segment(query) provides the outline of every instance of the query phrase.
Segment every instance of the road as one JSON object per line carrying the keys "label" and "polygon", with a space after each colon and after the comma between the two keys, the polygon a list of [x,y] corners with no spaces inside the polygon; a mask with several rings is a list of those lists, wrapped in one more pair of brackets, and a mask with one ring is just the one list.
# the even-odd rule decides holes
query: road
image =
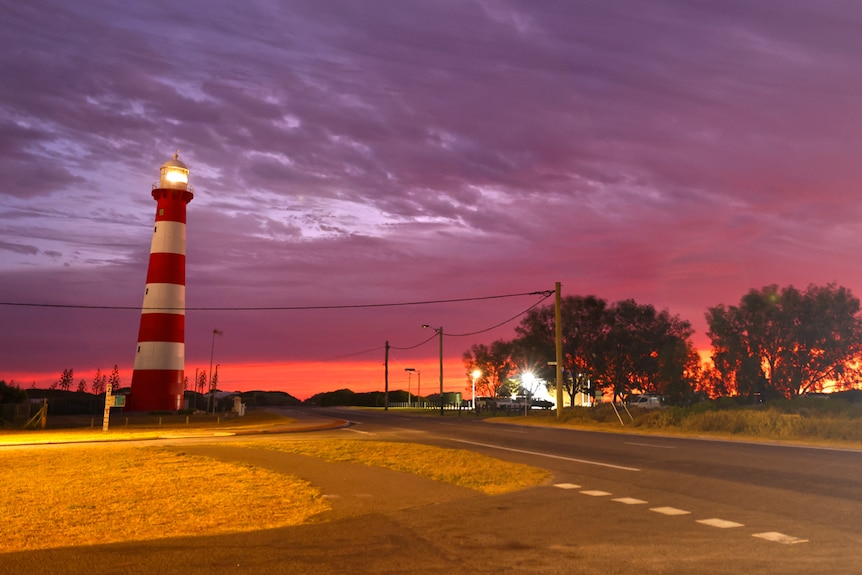
{"label": "road", "polygon": [[[862,531],[862,450],[835,449],[730,441],[593,432],[554,428],[540,428],[517,425],[518,418],[512,418],[513,424],[490,423],[467,415],[434,418],[399,415],[397,411],[386,412],[353,410],[347,418],[359,424],[355,429],[394,440],[411,440],[447,447],[462,447],[496,457],[530,464],[552,470],[558,477],[570,476],[597,481],[619,482],[637,491],[669,492],[677,496],[708,500],[713,503],[782,514],[790,518],[847,530]],[[328,415],[345,417],[345,410],[329,410]]]}
{"label": "road", "polygon": [[332,499],[334,510],[309,525],[225,536],[199,537],[0,555],[0,575],[39,565],[40,573],[86,574],[201,573],[285,574],[290,573],[633,573],[862,574],[862,452],[854,451],[576,431],[490,423],[465,414],[441,417],[366,410],[314,410],[314,414],[351,419],[352,427],[283,438],[292,441],[332,436],[415,442],[474,451],[547,469],[554,475],[549,484],[503,496],[487,496],[398,473],[349,464],[326,464],[311,458],[232,447],[243,438],[183,442],[182,449],[225,459],[239,460],[306,477]]}

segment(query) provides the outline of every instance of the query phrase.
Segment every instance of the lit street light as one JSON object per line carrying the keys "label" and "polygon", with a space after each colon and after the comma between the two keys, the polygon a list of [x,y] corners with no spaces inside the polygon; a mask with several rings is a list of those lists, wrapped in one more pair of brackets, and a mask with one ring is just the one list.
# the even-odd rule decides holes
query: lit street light
{"label": "lit street light", "polygon": [[529,372],[522,374],[521,381],[522,387],[524,391],[525,409],[524,413],[525,417],[528,413],[528,409],[530,404],[530,395],[532,391],[536,379],[533,373]]}
{"label": "lit street light", "polygon": [[[442,326],[438,328],[432,328],[439,336],[439,367],[440,389],[440,411],[441,417],[444,413],[443,381],[443,328]],[[428,323],[421,326],[427,328],[431,327]]]}

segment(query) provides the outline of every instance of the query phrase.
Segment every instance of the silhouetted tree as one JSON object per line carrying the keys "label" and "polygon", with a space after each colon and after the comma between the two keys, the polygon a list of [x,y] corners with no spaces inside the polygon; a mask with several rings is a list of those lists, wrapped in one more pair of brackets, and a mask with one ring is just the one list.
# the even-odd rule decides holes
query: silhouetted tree
{"label": "silhouetted tree", "polygon": [[12,382],[11,384],[7,384],[4,380],[0,380],[0,403],[22,403],[27,401],[27,396],[26,392]]}
{"label": "silhouetted tree", "polygon": [[828,380],[845,389],[860,382],[859,361],[862,357],[862,323],[859,300],[845,288],[829,284],[825,286],[809,286],[803,293],[792,286],[780,289],[775,285],[749,291],[736,307],[720,305],[709,309],[706,315],[713,347],[713,364],[729,387],[744,396],[760,393],[788,397],[821,388]]}
{"label": "silhouetted tree", "polygon": [[115,393],[120,387],[121,383],[118,366],[119,365],[115,364],[108,379],[108,383],[110,384],[112,389],[112,393]]}
{"label": "silhouetted tree", "polygon": [[65,391],[69,391],[71,388],[74,379],[73,374],[73,369],[67,367],[63,372],[60,378],[56,383],[51,386],[52,389],[56,389],[58,388]]}
{"label": "silhouetted tree", "polygon": [[[598,360],[603,353],[609,325],[607,302],[594,296],[568,296],[561,299],[562,346],[563,360],[562,369],[564,373],[563,384],[565,392],[573,403],[577,394],[587,392],[598,373]],[[556,338],[555,306],[532,309],[515,329],[517,335],[516,344],[522,350],[532,350],[533,356],[543,358],[543,362],[537,369],[536,375],[555,384],[556,374],[555,367],[546,364],[556,358],[555,342]]]}
{"label": "silhouetted tree", "polygon": [[[666,311],[657,312],[653,306],[637,304],[634,300],[626,300],[610,305],[594,296],[570,296],[562,299],[561,306],[564,387],[573,402],[576,394],[591,391],[589,385],[612,389],[615,400],[636,390],[670,395],[673,401],[680,402],[690,395],[696,378],[699,359],[691,341],[691,325]],[[546,365],[555,355],[555,311],[552,305],[531,310],[516,329],[518,337],[513,347],[537,363],[536,375],[550,382],[555,380],[555,369]]]}
{"label": "silhouetted tree", "polygon": [[514,370],[514,366],[511,356],[511,343],[499,340],[488,346],[484,344],[474,344],[469,351],[465,352],[462,357],[466,370],[468,382],[472,385],[473,372],[477,370],[481,371],[481,375],[476,381],[477,396],[497,397],[506,394],[509,378]]}
{"label": "silhouetted tree", "polygon": [[207,375],[205,371],[201,371],[198,376],[197,387],[197,393],[203,393],[206,387]]}
{"label": "silhouetted tree", "polygon": [[105,388],[107,381],[106,375],[102,374],[101,369],[97,368],[92,382],[91,389],[94,394],[100,394],[105,392]]}

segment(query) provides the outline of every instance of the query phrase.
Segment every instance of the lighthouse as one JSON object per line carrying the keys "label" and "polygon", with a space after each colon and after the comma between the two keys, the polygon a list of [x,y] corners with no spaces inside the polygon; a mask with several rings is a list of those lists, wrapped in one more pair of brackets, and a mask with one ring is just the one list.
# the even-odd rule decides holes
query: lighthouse
{"label": "lighthouse", "polygon": [[153,185],[152,196],[156,202],[155,218],[131,386],[127,409],[132,411],[177,410],[182,408],[184,391],[185,272],[186,248],[186,207],[193,197],[192,189],[188,182],[189,169],[178,158],[178,154],[161,166],[159,182]]}

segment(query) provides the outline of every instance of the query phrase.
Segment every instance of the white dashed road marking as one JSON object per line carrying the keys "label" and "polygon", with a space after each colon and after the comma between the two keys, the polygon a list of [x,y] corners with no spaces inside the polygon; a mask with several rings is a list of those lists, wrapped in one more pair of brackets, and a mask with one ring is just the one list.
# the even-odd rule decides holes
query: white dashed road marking
{"label": "white dashed road marking", "polygon": [[702,524],[723,529],[739,527],[743,527],[744,524],[717,518],[711,518],[709,519],[698,520],[695,522]]}
{"label": "white dashed road marking", "polygon": [[753,534],[753,537],[761,538],[762,539],[783,544],[789,544],[806,543],[808,540],[787,535],[777,532],[765,532],[761,533]]}
{"label": "white dashed road marking", "polygon": [[[767,541],[783,544],[790,544],[807,543],[809,540],[776,532],[764,532],[751,535]],[[744,524],[719,518],[697,519],[696,523],[722,529],[744,527]],[[668,506],[650,508],[651,511],[668,516],[691,515],[690,511]],[[647,501],[630,497],[613,498],[612,501],[628,505],[636,505],[647,504]],[[612,493],[600,490],[581,490],[580,494],[596,497],[604,497],[612,495]],[[559,483],[552,486],[568,490],[581,489],[581,485],[570,483]]]}
{"label": "white dashed road marking", "polygon": [[671,516],[682,515],[686,515],[691,513],[690,511],[682,510],[677,508],[671,507],[658,507],[652,508],[650,510],[661,514]]}
{"label": "white dashed road marking", "polygon": [[624,497],[613,499],[613,501],[621,503],[628,505],[636,505],[649,503],[646,501],[629,497]]}

